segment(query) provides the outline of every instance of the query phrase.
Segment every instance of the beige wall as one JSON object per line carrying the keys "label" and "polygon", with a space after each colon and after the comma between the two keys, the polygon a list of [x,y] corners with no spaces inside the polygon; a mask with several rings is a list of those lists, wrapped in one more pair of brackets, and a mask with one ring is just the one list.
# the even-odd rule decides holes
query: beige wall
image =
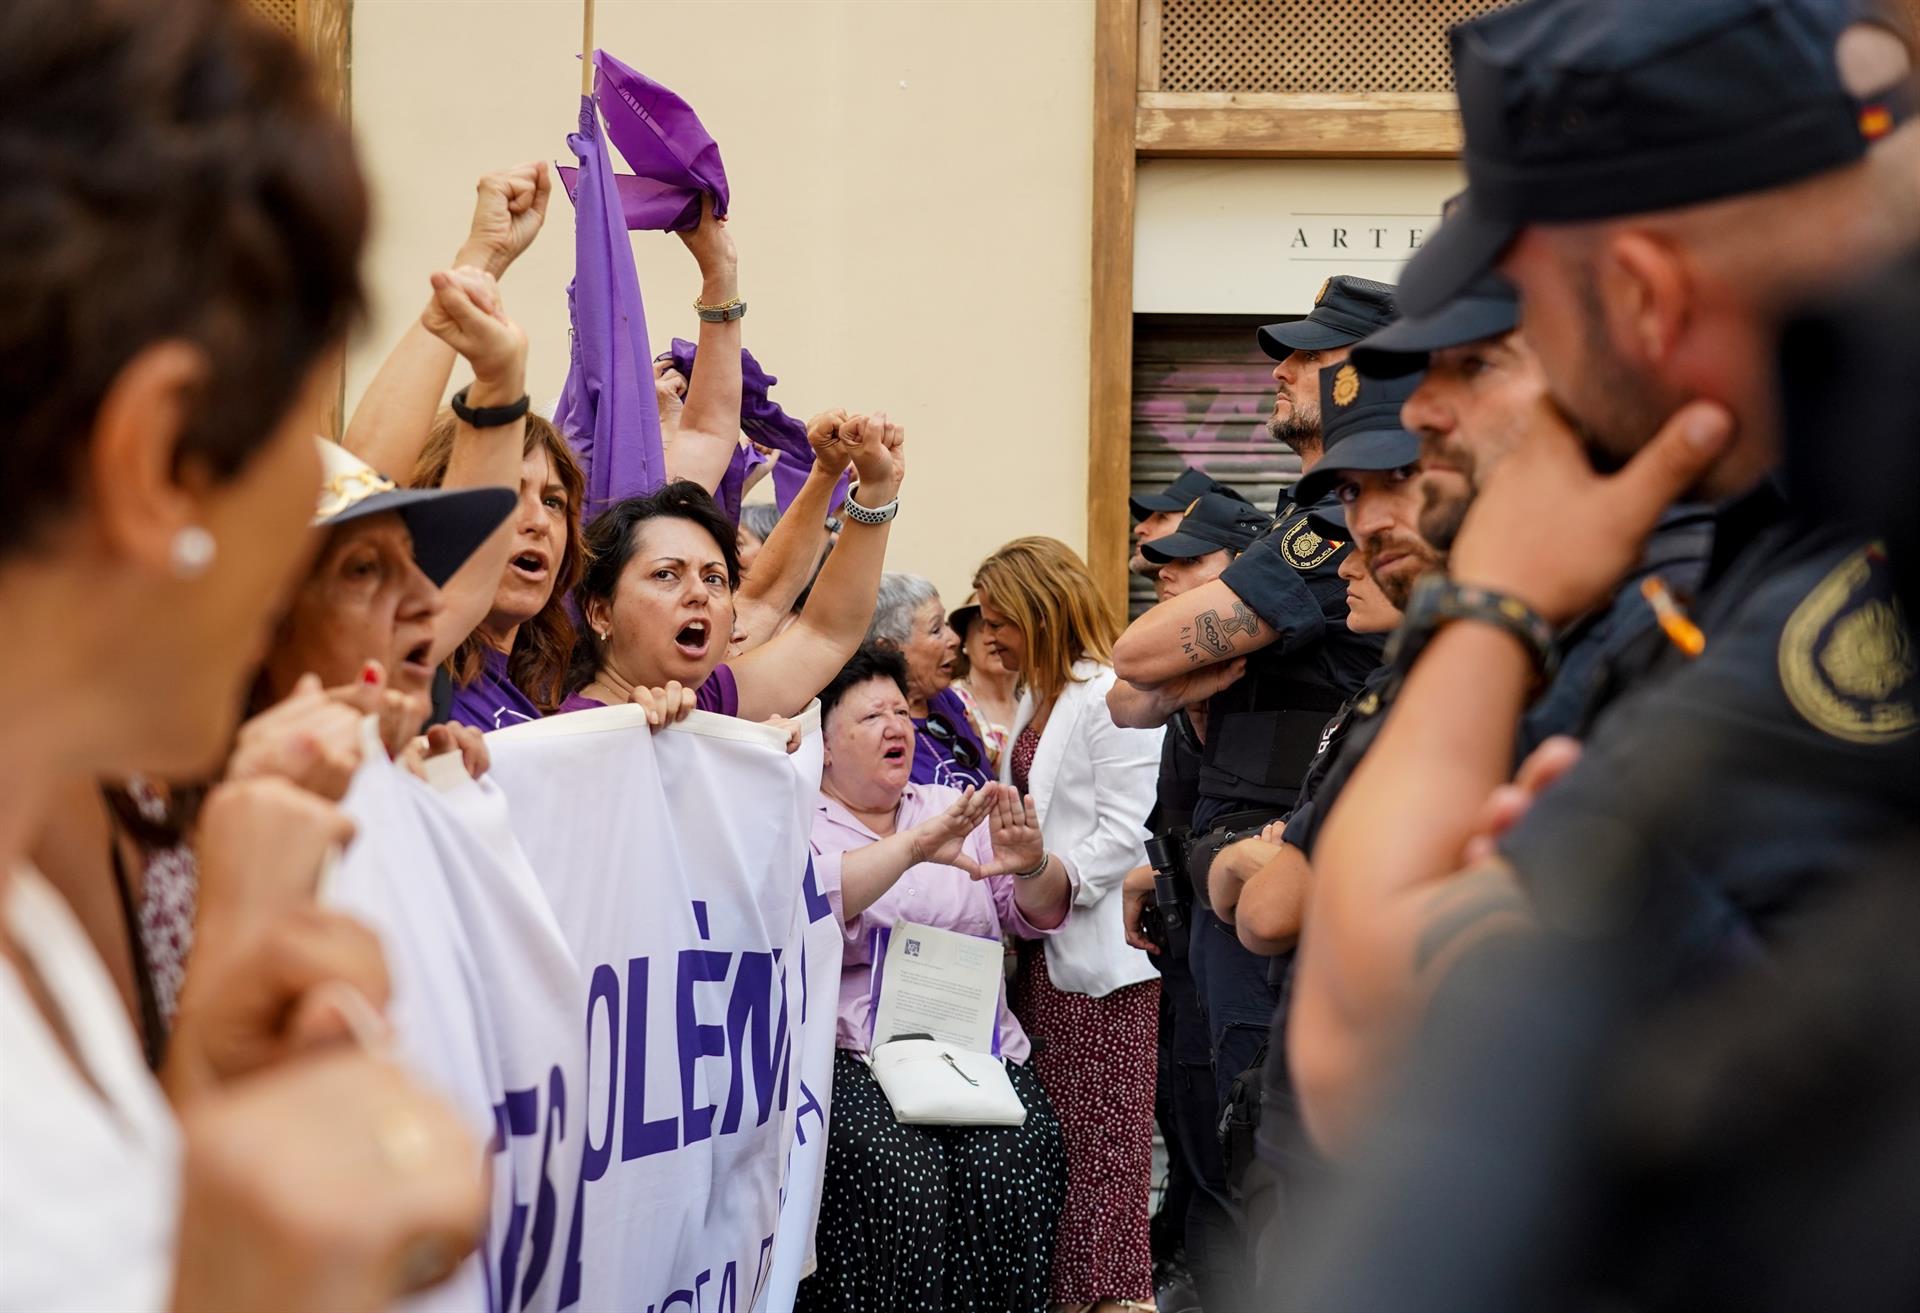
{"label": "beige wall", "polygon": [[[1084,550],[1093,0],[598,0],[597,43],[687,97],[721,145],[729,173],[749,347],[781,381],[773,396],[798,416],[829,406],[887,410],[909,426],[910,469],[889,566],[926,572],[957,605],[980,557],[1018,533],[1051,532]],[[578,114],[579,0],[355,0],[352,39],[352,109],[378,206],[369,270],[374,321],[348,360],[349,406],[423,300],[428,272],[448,259],[465,230],[474,177],[489,168],[536,157],[572,163],[563,139]],[[531,390],[539,406],[551,404],[566,371],[565,289],[573,261],[571,205],[557,192],[546,232],[505,281],[507,304],[531,335]],[[697,271],[677,237],[646,232],[634,240],[656,351],[673,335],[693,337]]]}
{"label": "beige wall", "polygon": [[1137,178],[1134,304],[1136,312],[1305,314],[1326,277],[1344,273],[1392,282],[1425,234],[1436,225],[1442,202],[1465,185],[1458,162],[1395,160],[1351,161],[1150,159],[1141,161]]}

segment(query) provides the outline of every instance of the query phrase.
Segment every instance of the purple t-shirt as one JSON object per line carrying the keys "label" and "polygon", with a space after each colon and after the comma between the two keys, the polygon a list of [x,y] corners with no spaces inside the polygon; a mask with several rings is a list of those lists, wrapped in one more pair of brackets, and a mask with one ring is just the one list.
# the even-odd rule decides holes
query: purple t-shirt
{"label": "purple t-shirt", "polygon": [[484,732],[542,718],[539,710],[508,676],[508,655],[491,648],[484,653],[482,673],[470,686],[454,688],[449,717],[452,721],[474,727]]}
{"label": "purple t-shirt", "polygon": [[[915,752],[910,781],[916,784],[937,784],[963,791],[967,786],[982,787],[993,780],[986,750],[974,729],[959,695],[949,687],[928,698],[928,718],[914,718],[916,730]],[[942,725],[942,738],[928,732],[928,721],[937,715]],[[957,744],[970,744],[971,751]]]}
{"label": "purple t-shirt", "polygon": [[[726,716],[736,716],[740,713],[737,683],[729,666],[721,663],[696,691],[696,709]],[[597,708],[604,704],[576,692],[557,709],[561,713]]]}

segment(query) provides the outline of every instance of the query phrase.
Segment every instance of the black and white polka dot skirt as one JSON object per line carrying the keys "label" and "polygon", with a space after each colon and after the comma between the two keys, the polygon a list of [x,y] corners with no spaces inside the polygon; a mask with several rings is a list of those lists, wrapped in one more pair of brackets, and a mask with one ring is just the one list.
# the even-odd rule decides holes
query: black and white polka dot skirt
{"label": "black and white polka dot skirt", "polygon": [[816,1244],[818,1268],[799,1288],[796,1313],[1045,1313],[1054,1235],[1066,1192],[1066,1160],[1061,1128],[1037,1078],[1027,1065],[1007,1063],[1010,1080],[1029,1112],[1022,1127],[912,1127],[900,1125],[871,1071],[859,1057],[845,1050],[836,1053],[825,1184]]}

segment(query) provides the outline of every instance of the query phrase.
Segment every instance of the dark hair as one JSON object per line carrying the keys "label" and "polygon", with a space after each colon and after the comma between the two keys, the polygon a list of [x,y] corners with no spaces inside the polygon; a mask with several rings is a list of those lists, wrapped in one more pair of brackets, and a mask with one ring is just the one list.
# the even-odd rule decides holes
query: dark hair
{"label": "dark hair", "polygon": [[875,678],[889,678],[906,697],[908,674],[905,658],[896,648],[869,642],[861,646],[819,694],[821,722],[824,727],[827,716],[850,690]]}
{"label": "dark hair", "polygon": [[[689,480],[673,480],[655,491],[619,501],[598,514],[584,531],[585,569],[574,594],[581,615],[585,614],[589,600],[610,601],[625,569],[636,553],[638,531],[650,521],[661,518],[682,518],[706,530],[713,538],[726,566],[729,590],[738,590],[740,578],[735,526],[704,488]],[[569,694],[585,686],[598,673],[599,653],[591,642],[583,640],[575,643],[567,685]]]}
{"label": "dark hair", "polygon": [[185,423],[180,449],[222,479],[235,475],[276,429],[323,350],[340,338],[362,302],[357,266],[367,227],[367,199],[345,126],[323,97],[315,72],[292,42],[228,0],[4,0],[0,19],[0,385],[7,440],[0,444],[0,552],[24,546],[76,497],[91,424],[116,377],[139,352],[166,339],[186,340],[204,350],[211,372]]}
{"label": "dark hair", "polygon": [[[508,660],[508,677],[543,714],[553,714],[566,697],[570,665],[579,635],[569,596],[581,578],[585,563],[580,516],[586,493],[586,477],[569,443],[547,419],[531,412],[526,416],[523,457],[542,449],[548,454],[568,499],[567,536],[547,604],[537,615],[519,626]],[[411,483],[415,487],[440,487],[451,462],[456,429],[451,408],[439,412],[428,442],[415,466]],[[486,639],[476,631],[462,641],[446,664],[456,688],[471,686],[482,674],[487,646]]]}

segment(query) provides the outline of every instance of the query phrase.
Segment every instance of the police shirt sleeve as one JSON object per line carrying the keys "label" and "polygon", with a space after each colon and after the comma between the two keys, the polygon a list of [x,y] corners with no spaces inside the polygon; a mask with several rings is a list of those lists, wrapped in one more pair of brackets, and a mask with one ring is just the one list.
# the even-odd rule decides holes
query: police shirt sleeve
{"label": "police shirt sleeve", "polygon": [[[1224,571],[1220,579],[1278,635],[1272,650],[1281,653],[1320,640],[1328,626],[1327,602],[1323,600],[1324,586],[1316,587],[1311,577],[1319,567],[1303,570],[1287,562],[1272,535],[1253,544]],[[1336,577],[1334,582],[1339,585],[1341,615],[1345,613],[1345,588]]]}

